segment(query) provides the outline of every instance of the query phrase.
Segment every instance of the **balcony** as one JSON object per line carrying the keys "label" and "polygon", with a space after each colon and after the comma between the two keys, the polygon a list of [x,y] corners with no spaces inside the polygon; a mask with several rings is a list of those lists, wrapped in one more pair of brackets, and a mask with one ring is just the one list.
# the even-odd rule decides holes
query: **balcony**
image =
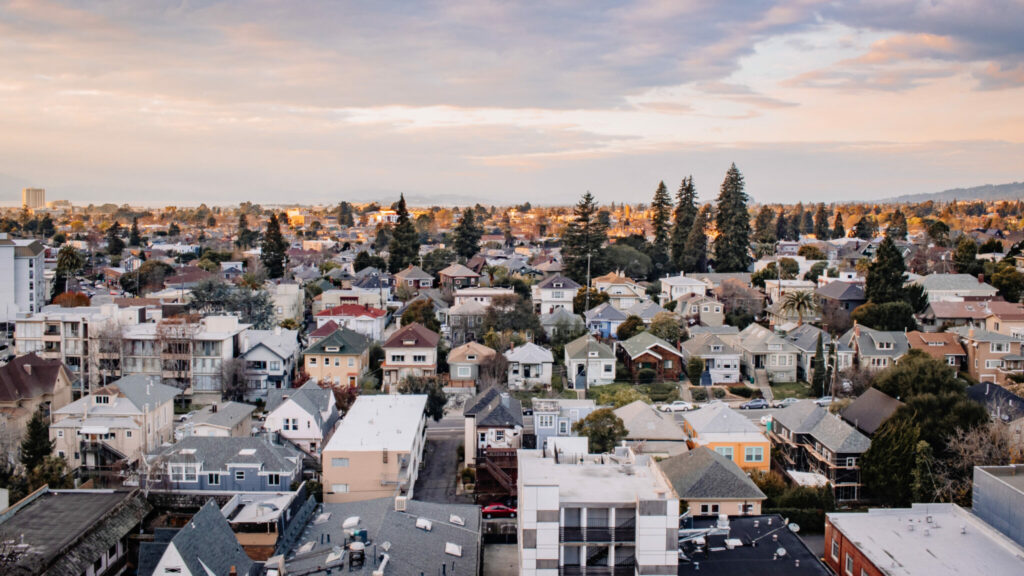
{"label": "balcony", "polygon": [[634,542],[636,538],[636,529],[635,525],[626,525],[613,528],[609,527],[560,527],[560,542],[577,543],[587,542],[592,543]]}
{"label": "balcony", "polygon": [[637,573],[635,566],[571,566],[567,565],[560,567],[559,574],[562,576],[633,576]]}

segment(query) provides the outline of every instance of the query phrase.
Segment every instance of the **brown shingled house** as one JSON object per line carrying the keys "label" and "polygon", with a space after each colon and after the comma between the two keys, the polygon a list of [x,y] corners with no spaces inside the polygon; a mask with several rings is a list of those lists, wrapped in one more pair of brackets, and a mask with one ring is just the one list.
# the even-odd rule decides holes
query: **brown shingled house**
{"label": "brown shingled house", "polygon": [[47,416],[51,411],[59,409],[70,403],[72,398],[72,375],[59,359],[43,359],[32,352],[14,359],[5,366],[0,367],[0,430],[3,430],[4,441],[16,442],[20,440],[28,422],[34,412],[41,407]]}

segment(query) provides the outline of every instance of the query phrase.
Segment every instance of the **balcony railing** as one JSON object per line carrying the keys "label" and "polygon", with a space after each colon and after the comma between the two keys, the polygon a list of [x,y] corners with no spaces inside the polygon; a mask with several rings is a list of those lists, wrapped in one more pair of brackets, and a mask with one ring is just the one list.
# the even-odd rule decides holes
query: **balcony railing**
{"label": "balcony railing", "polygon": [[636,527],[632,526],[606,527],[562,527],[560,530],[560,542],[591,542],[595,543],[612,542],[633,542],[636,538]]}
{"label": "balcony railing", "polygon": [[636,572],[635,566],[562,566],[559,571],[561,576],[633,576]]}

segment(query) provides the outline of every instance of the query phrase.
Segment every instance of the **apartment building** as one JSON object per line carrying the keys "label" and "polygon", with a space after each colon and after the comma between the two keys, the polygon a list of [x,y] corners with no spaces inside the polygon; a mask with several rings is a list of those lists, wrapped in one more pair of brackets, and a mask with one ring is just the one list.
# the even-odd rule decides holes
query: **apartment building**
{"label": "apartment building", "polygon": [[678,562],[679,497],[651,457],[635,454],[628,448],[617,448],[614,454],[595,455],[586,453],[586,438],[561,438],[550,443],[547,450],[519,450],[517,543],[521,576],[578,576],[600,574],[609,576],[656,575],[676,575]]}
{"label": "apartment building", "polygon": [[41,188],[22,188],[22,206],[32,211],[45,208],[46,206],[45,193],[45,189]]}
{"label": "apartment building", "polygon": [[44,274],[44,261],[45,249],[43,245],[35,240],[12,239],[5,233],[0,233],[0,322],[14,322],[19,315],[32,314],[39,311],[45,304],[47,296],[47,289]]}
{"label": "apartment building", "polygon": [[359,396],[322,450],[324,503],[354,502],[394,496],[412,498],[425,443],[426,423],[425,411],[427,395],[385,395]]}

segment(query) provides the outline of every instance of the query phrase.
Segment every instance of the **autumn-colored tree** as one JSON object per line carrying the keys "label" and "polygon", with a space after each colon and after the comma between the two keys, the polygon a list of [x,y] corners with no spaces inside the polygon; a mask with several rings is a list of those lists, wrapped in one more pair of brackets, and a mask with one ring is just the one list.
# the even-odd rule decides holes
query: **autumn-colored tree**
{"label": "autumn-colored tree", "polygon": [[88,296],[81,292],[64,292],[53,299],[52,303],[64,308],[72,308],[86,306],[90,306],[90,300]]}

